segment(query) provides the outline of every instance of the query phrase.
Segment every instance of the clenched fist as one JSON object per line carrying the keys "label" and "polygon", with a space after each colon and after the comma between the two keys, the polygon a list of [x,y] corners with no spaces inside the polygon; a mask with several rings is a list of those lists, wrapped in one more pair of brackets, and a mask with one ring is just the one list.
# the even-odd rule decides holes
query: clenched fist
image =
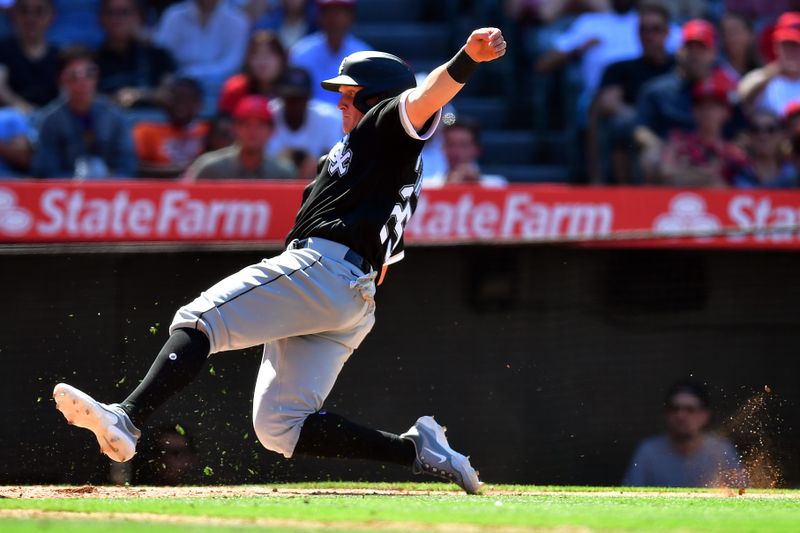
{"label": "clenched fist", "polygon": [[468,38],[464,49],[471,59],[477,62],[487,62],[497,59],[505,54],[507,44],[503,37],[501,30],[497,28],[488,27],[478,29],[472,32]]}

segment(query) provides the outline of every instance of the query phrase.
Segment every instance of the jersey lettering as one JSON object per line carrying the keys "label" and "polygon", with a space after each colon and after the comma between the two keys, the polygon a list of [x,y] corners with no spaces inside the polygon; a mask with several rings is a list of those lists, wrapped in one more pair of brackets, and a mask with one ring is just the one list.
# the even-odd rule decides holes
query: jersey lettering
{"label": "jersey lettering", "polygon": [[[399,194],[401,198],[401,202],[395,204],[388,221],[383,227],[380,232],[381,243],[386,244],[388,239],[388,245],[386,246],[385,261],[388,261],[401,239],[406,225],[410,219],[413,213],[411,199],[419,196],[422,180],[422,159],[420,155],[417,161],[415,170],[417,175],[417,179],[415,185],[406,185],[400,189]],[[392,239],[389,238],[390,226],[393,234]]]}
{"label": "jersey lettering", "polygon": [[329,166],[328,171],[331,176],[338,174],[340,177],[345,175],[349,168],[352,157],[352,152],[348,147],[346,150],[348,138],[347,135],[343,140],[336,144],[329,154]]}

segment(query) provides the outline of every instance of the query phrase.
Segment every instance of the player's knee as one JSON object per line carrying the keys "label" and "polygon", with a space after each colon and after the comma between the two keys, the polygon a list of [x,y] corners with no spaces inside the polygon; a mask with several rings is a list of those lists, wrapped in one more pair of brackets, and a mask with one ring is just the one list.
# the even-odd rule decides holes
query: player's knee
{"label": "player's knee", "polygon": [[255,433],[260,443],[267,449],[281,454],[288,458],[292,456],[302,425],[309,413],[288,410],[284,408],[267,408],[263,407],[254,413],[253,424]]}

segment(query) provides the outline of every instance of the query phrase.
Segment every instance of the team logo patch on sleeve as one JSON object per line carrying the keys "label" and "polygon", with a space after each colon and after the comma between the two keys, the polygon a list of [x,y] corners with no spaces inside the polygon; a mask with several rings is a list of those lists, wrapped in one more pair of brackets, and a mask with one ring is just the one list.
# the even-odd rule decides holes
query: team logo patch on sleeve
{"label": "team logo patch on sleeve", "polygon": [[352,151],[347,147],[348,136],[346,136],[334,146],[329,153],[328,158],[329,163],[328,170],[329,174],[333,176],[338,174],[340,177],[347,173],[352,159]]}

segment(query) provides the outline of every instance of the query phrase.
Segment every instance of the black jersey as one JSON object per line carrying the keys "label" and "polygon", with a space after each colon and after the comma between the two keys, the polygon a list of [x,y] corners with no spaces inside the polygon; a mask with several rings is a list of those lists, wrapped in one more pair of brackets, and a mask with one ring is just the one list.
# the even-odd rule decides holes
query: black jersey
{"label": "black jersey", "polygon": [[406,91],[402,95],[382,101],[368,111],[352,131],[336,144],[324,158],[317,176],[304,190],[303,201],[294,225],[287,238],[287,245],[291,240],[312,237],[325,238],[348,246],[360,254],[378,271],[383,264],[393,263],[403,257],[403,229],[415,210],[421,186],[422,162],[420,155],[424,143],[434,132],[440,116],[440,111],[426,124],[422,134],[416,133],[405,112]]}

